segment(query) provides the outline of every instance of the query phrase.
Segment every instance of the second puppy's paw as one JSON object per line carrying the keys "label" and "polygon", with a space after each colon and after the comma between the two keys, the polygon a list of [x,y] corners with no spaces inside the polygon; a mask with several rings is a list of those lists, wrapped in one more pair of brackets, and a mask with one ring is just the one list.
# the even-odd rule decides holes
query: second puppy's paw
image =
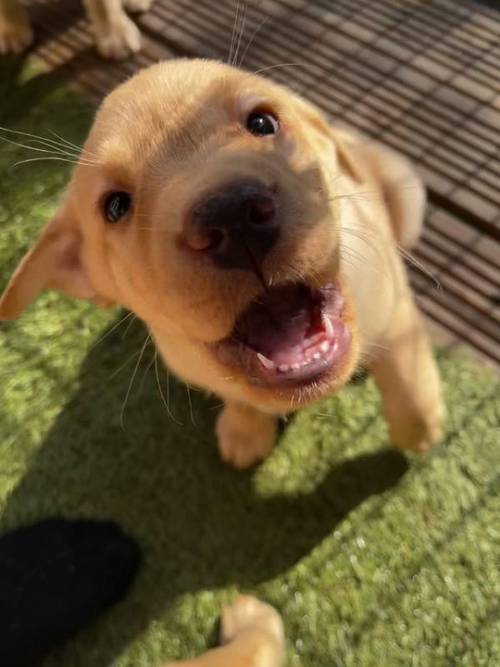
{"label": "second puppy's paw", "polygon": [[24,51],[33,41],[33,33],[26,11],[20,11],[19,14],[5,22],[0,22],[0,54],[4,54],[11,53],[18,54]]}
{"label": "second puppy's paw", "polygon": [[228,643],[237,638],[240,633],[251,630],[260,631],[267,634],[279,647],[283,647],[284,643],[284,633],[283,624],[280,616],[274,608],[267,604],[251,596],[241,596],[236,599],[234,603],[226,607],[223,611],[221,621],[221,635],[220,639],[222,644]]}
{"label": "second puppy's paw", "polygon": [[124,14],[117,21],[110,26],[108,30],[96,34],[96,43],[98,52],[105,58],[116,59],[123,59],[134,53],[138,52],[141,47],[141,40],[140,31],[132,20]]}

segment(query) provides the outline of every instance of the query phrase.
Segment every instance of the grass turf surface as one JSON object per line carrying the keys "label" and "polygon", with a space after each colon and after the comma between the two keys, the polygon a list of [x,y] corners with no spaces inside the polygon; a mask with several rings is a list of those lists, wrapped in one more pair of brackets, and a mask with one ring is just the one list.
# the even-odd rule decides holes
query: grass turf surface
{"label": "grass turf surface", "polygon": [[[226,468],[218,458],[213,432],[217,401],[171,380],[161,368],[159,378],[173,414],[169,417],[158,391],[152,346],[148,343],[126,403],[129,383],[147,334],[141,324],[129,317],[115,327],[125,313],[96,311],[92,306],[48,292],[17,322],[2,325],[0,332],[0,525],[2,532],[42,517],[57,516],[113,519],[138,540],[145,557],[140,576],[128,598],[47,661],[53,667],[155,667],[163,660],[194,656],[213,643],[218,612],[240,590],[252,592],[275,605],[285,617],[289,665],[311,667],[425,665],[500,665],[500,478],[500,381],[465,353],[440,353],[449,416],[444,444],[426,457],[407,456],[388,448],[386,427],[379,415],[380,399],[369,378],[353,383],[342,393],[296,415],[288,425],[274,454],[257,470],[242,474]],[[53,209],[68,176],[70,165],[54,161],[29,163],[12,169],[14,162],[42,155],[4,144],[0,148],[0,261],[2,285]],[[79,144],[91,117],[85,105],[51,74],[4,59],[0,66],[1,126],[52,137],[51,131]]]}

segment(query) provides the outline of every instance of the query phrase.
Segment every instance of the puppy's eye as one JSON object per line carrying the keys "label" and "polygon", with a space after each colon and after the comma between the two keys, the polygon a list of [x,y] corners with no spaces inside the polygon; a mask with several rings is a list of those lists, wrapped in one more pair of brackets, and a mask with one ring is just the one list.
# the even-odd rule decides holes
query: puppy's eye
{"label": "puppy's eye", "polygon": [[106,220],[111,223],[115,223],[125,216],[131,207],[132,201],[130,194],[122,191],[114,191],[107,195],[104,201],[103,210]]}
{"label": "puppy's eye", "polygon": [[279,122],[276,116],[269,112],[257,111],[251,113],[248,117],[246,123],[246,127],[249,132],[256,136],[264,136],[277,134],[279,127]]}

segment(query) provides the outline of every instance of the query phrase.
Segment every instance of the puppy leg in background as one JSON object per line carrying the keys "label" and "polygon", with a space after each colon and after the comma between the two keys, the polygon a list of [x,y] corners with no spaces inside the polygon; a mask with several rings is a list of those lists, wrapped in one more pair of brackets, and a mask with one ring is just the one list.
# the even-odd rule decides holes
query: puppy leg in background
{"label": "puppy leg in background", "polygon": [[227,402],[217,421],[216,430],[219,448],[222,459],[239,469],[245,469],[257,463],[267,457],[270,453],[276,440],[278,423],[276,417],[259,411],[249,406],[237,403]]}
{"label": "puppy leg in background", "polygon": [[[399,447],[420,451],[426,450],[440,438],[444,411],[441,394],[439,375],[422,319],[408,288],[403,288],[403,292],[384,338],[380,342],[388,351],[381,354],[372,365],[374,378],[382,393],[385,413],[392,442]],[[380,183],[390,216],[391,224],[396,242],[404,248],[411,248],[418,240],[424,219],[426,200],[425,188],[413,166],[406,158],[379,144],[371,143],[366,146],[367,155]]]}
{"label": "puppy leg in background", "polygon": [[164,665],[164,667],[282,667],[284,656],[284,637],[283,626],[280,616],[272,607],[252,597],[242,596],[223,611],[221,622],[221,647],[209,651],[196,659]]}
{"label": "puppy leg in background", "polygon": [[29,46],[33,40],[33,35],[27,11],[17,0],[0,0],[0,54],[13,53],[19,53]]}
{"label": "puppy leg in background", "polygon": [[424,451],[431,447],[440,437],[444,414],[438,370],[421,316],[414,303],[412,296],[408,292],[395,313],[389,329],[381,343],[385,350],[372,362],[371,369],[376,383],[382,393],[384,413],[388,423],[391,440],[395,446],[416,451]]}
{"label": "puppy leg in background", "polygon": [[103,57],[117,59],[124,58],[140,50],[141,46],[140,32],[136,25],[125,13],[121,0],[83,0],[96,40],[97,49]]}

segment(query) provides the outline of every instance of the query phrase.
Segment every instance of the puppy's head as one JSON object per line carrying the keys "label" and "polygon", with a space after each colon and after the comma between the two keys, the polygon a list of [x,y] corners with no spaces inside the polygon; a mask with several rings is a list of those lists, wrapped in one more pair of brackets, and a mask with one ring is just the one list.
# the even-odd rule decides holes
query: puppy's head
{"label": "puppy's head", "polygon": [[339,172],[348,167],[342,148],[320,114],[303,100],[270,81],[215,62],[182,60],[163,63],[142,71],[108,96],[98,113],[60,209],[16,271],[0,303],[0,317],[11,318],[20,313],[43,288],[55,288],[77,297],[125,305],[148,323],[168,363],[190,382],[273,409],[287,409],[343,385],[356,363],[357,349],[353,312],[339,272],[339,224],[335,195]]}

